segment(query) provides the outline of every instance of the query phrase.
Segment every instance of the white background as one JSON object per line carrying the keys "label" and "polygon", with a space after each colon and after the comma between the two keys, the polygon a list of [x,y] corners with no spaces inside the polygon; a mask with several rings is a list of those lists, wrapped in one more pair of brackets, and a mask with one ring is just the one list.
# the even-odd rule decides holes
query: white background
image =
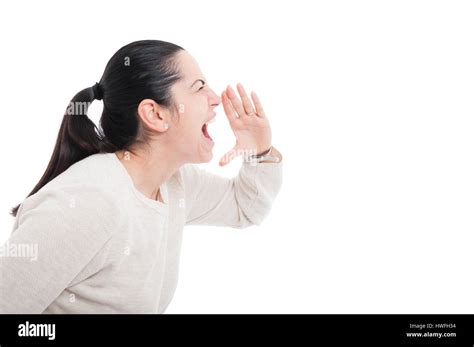
{"label": "white background", "polygon": [[[21,201],[39,180],[50,158],[63,113],[74,94],[98,81],[110,56],[123,45],[139,39],[158,39],[178,43],[195,56],[210,84],[217,92],[238,82],[259,94],[273,128],[274,144],[284,155],[284,184],[271,212],[262,225],[243,230],[206,227],[186,228],[182,252],[180,280],[176,294],[166,313],[474,313],[473,241],[474,177],[473,151],[474,33],[474,3],[466,1],[247,1],[229,2],[207,1],[180,2],[174,1],[154,1],[2,2],[0,8],[1,51],[0,55],[1,135],[2,160],[0,204],[1,242],[8,238],[14,221],[7,209]],[[209,129],[216,142],[214,161],[205,166],[211,171],[231,177],[238,172],[239,160],[224,170],[217,165],[218,158],[233,146],[233,136],[220,105],[217,122]],[[101,104],[95,101],[90,117],[98,121]]]}

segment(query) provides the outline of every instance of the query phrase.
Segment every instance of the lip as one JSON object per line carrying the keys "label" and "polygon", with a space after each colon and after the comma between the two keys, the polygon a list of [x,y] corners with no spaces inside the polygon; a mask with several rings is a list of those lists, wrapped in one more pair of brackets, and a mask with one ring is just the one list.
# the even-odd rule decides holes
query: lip
{"label": "lip", "polygon": [[[214,142],[213,140],[207,132],[207,128],[209,124],[210,123],[215,119],[216,115],[216,113],[214,112],[211,117],[206,120],[202,127],[203,129],[206,128],[203,131],[203,136],[206,140],[206,142],[212,146],[213,146]],[[206,133],[209,137],[205,136],[204,131],[206,132]]]}
{"label": "lip", "polygon": [[214,119],[215,119],[216,115],[216,113],[213,113],[213,114],[210,118],[205,121],[205,123],[209,123],[210,122]]}
{"label": "lip", "polygon": [[214,142],[212,138],[205,136],[204,132],[202,135],[206,142],[207,143],[210,145],[211,145],[211,148],[214,144]]}

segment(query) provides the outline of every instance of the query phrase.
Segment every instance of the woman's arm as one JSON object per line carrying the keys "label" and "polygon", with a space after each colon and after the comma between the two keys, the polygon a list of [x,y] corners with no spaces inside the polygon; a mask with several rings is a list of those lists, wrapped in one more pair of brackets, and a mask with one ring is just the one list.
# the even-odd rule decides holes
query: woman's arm
{"label": "woman's arm", "polygon": [[41,191],[26,200],[21,207],[16,221],[18,225],[9,239],[1,248],[0,265],[0,313],[41,313],[48,307],[95,256],[111,236],[108,230],[108,204],[99,197],[96,191],[81,187],[81,194],[76,196],[72,190],[70,193],[54,191],[45,193]]}
{"label": "woman's arm", "polygon": [[[282,182],[282,161],[278,163],[264,162],[254,165],[244,161],[237,177],[231,179],[210,173],[194,165],[186,165],[182,168],[182,172],[185,189],[186,225],[203,225],[226,226],[237,228],[243,228],[252,225],[260,225],[270,211],[272,204],[280,189]],[[272,152],[282,158],[278,151]]]}

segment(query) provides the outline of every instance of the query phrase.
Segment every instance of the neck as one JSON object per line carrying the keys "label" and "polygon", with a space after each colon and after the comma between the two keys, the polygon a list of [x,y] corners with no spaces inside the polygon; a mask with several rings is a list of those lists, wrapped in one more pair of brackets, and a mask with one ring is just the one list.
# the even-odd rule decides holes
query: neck
{"label": "neck", "polygon": [[164,150],[151,150],[147,151],[141,150],[134,150],[133,153],[128,151],[122,150],[115,152],[117,156],[126,169],[133,181],[135,188],[147,197],[154,200],[163,201],[159,189],[161,185],[165,182],[179,169],[182,164],[175,159],[170,155],[171,151]]}

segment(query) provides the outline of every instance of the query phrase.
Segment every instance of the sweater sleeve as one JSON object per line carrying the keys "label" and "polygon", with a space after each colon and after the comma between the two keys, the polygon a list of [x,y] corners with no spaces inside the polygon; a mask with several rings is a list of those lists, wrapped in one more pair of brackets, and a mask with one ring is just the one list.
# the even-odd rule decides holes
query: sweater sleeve
{"label": "sweater sleeve", "polygon": [[191,225],[202,225],[225,226],[237,228],[243,228],[252,225],[260,225],[271,209],[272,204],[280,189],[282,182],[282,162],[276,163],[259,163],[255,165],[244,161],[237,176],[231,179],[210,173],[194,165],[184,165],[183,170],[183,178],[185,190],[186,224]]}
{"label": "sweater sleeve", "polygon": [[0,249],[0,313],[42,313],[94,257],[110,238],[109,203],[96,191],[80,186],[80,194],[76,187],[70,191],[39,192],[25,200],[20,208],[12,235]]}

